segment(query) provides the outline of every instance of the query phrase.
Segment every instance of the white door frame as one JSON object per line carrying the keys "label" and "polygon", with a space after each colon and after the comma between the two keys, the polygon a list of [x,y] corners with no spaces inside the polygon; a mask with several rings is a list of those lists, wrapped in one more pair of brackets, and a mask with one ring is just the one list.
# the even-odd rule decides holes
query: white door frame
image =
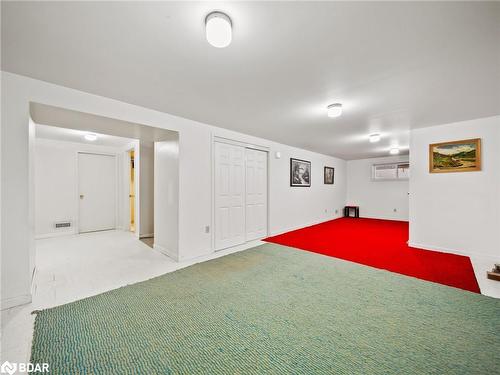
{"label": "white door frame", "polygon": [[[85,154],[98,155],[115,157],[115,178],[117,182],[119,181],[119,159],[117,153],[96,152],[80,151],[76,151],[76,169],[76,182],[75,187],[76,209],[77,215],[76,219],[75,232],[77,234],[81,234],[80,229],[80,200],[79,183],[80,179],[79,160],[79,154]],[[119,204],[119,184],[118,182],[115,187],[115,229],[116,231],[118,220],[118,213],[117,215]]]}
{"label": "white door frame", "polygon": [[[266,152],[267,156],[266,160],[267,166],[267,200],[266,204],[267,216],[267,221],[266,236],[269,236],[270,230],[270,204],[271,200],[270,195],[270,149],[269,147],[252,144],[227,138],[216,136],[212,134],[211,137],[211,229],[211,248],[212,252],[215,252],[215,204],[215,147],[216,142],[239,146]],[[244,198],[246,199],[246,193]],[[246,207],[246,200],[245,204]]]}

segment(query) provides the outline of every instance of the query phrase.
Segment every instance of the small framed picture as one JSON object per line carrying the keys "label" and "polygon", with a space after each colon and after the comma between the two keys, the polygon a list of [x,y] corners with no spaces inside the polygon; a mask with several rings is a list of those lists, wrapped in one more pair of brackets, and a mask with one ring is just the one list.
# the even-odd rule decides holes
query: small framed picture
{"label": "small framed picture", "polygon": [[325,166],[324,169],[324,184],[334,184],[334,168]]}
{"label": "small framed picture", "polygon": [[435,173],[481,171],[481,139],[477,138],[478,139],[471,139],[433,144],[429,144],[429,173]]}
{"label": "small framed picture", "polygon": [[311,162],[303,160],[290,158],[290,186],[295,187],[311,187]]}

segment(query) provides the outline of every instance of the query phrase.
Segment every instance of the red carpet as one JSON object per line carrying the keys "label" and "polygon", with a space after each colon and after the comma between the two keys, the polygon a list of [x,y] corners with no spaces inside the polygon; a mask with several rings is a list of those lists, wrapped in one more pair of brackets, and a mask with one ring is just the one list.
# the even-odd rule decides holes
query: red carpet
{"label": "red carpet", "polygon": [[326,255],[417,278],[467,290],[473,292],[480,293],[469,257],[445,253],[425,250],[409,247],[406,242],[408,238],[408,223],[389,220],[342,218],[297,230],[265,239],[266,241]]}

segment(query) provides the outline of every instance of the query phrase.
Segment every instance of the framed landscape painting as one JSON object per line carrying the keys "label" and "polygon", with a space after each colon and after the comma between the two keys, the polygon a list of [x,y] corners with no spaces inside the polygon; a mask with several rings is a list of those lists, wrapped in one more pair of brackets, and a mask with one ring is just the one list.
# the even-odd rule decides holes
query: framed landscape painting
{"label": "framed landscape painting", "polygon": [[429,169],[430,173],[439,173],[458,172],[477,171],[481,170],[481,138],[456,141],[439,143],[429,145]]}
{"label": "framed landscape painting", "polygon": [[290,158],[290,186],[295,187],[311,187],[311,162],[303,160]]}
{"label": "framed landscape painting", "polygon": [[324,184],[334,184],[334,168],[332,167],[326,167],[325,165],[324,170]]}

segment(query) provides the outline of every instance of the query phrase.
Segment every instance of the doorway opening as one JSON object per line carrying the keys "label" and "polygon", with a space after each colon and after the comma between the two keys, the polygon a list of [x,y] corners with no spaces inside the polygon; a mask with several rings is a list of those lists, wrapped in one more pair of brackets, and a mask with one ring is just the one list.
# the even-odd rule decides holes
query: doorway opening
{"label": "doorway opening", "polygon": [[[151,251],[157,251],[178,260],[178,187],[179,181],[178,160],[178,132],[37,103],[30,103],[29,139],[30,167],[30,216],[33,240],[30,249],[30,270],[35,285],[45,276],[48,270],[55,275],[64,275],[67,269],[78,269],[84,264],[85,268],[103,269],[102,259],[108,259],[105,264],[110,270],[109,274],[124,267],[129,267],[127,254],[134,254],[145,260]],[[140,268],[144,265],[139,260],[136,268]]]}
{"label": "doorway opening", "polygon": [[130,217],[129,229],[131,232],[135,232],[135,170],[134,149],[127,151],[128,158],[129,162],[129,202],[130,208],[129,219]]}

